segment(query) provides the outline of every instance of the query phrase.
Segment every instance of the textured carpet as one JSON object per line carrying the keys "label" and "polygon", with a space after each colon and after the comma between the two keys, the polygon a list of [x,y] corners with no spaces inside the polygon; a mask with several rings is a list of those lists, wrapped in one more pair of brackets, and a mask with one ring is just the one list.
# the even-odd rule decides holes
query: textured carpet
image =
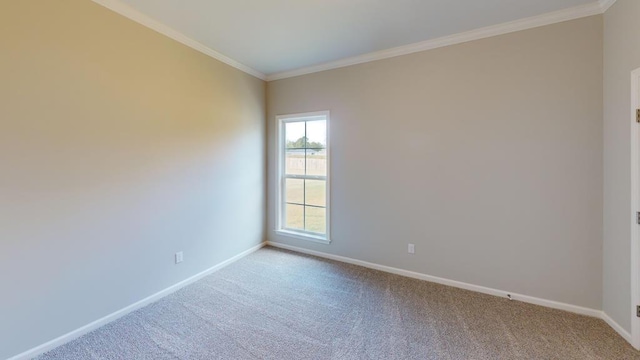
{"label": "textured carpet", "polygon": [[389,274],[368,269],[269,248],[265,248],[165,298],[44,355],[39,359],[370,359],[640,359],[640,355],[601,320]]}

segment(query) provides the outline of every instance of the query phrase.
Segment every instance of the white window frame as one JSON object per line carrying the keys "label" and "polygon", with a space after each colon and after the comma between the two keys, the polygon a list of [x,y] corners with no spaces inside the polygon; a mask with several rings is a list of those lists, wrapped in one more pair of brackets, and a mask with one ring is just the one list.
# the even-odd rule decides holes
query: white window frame
{"label": "white window frame", "polygon": [[[277,151],[276,212],[276,233],[281,235],[309,241],[327,244],[331,243],[330,234],[330,217],[330,139],[329,132],[330,120],[330,111],[319,111],[317,112],[311,112],[276,116],[277,128]],[[324,235],[308,231],[288,229],[284,227],[286,195],[286,187],[285,158],[286,154],[285,145],[285,124],[292,122],[312,121],[315,120],[326,120],[326,146],[327,168],[326,176],[302,175],[288,175],[289,178],[307,179],[314,180],[326,180],[326,208],[325,212],[326,216],[326,231]]]}

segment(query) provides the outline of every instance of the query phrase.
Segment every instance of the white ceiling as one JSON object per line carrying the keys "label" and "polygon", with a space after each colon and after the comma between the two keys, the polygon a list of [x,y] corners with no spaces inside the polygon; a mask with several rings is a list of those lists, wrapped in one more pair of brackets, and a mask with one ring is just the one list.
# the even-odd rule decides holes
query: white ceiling
{"label": "white ceiling", "polygon": [[419,42],[587,4],[592,4],[595,0],[119,0],[139,12],[167,26],[193,40],[263,74],[275,74]]}

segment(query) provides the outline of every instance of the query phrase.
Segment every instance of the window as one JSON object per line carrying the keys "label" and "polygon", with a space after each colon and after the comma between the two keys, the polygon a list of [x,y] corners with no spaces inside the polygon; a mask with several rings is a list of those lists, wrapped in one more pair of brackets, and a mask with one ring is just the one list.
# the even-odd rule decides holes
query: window
{"label": "window", "polygon": [[279,234],[292,236],[308,240],[329,243],[329,143],[328,134],[329,112],[318,112],[302,114],[278,116],[278,187],[277,230]]}

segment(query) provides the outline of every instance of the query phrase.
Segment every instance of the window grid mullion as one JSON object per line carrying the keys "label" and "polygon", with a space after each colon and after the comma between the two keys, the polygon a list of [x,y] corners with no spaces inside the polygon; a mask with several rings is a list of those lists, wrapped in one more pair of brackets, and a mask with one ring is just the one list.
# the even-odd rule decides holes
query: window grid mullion
{"label": "window grid mullion", "polygon": [[322,209],[326,209],[326,206],[313,205],[297,203],[295,202],[285,202],[285,204],[292,205],[304,206],[316,208]]}
{"label": "window grid mullion", "polygon": [[316,175],[301,175],[291,174],[287,174],[283,176],[286,179],[298,179],[315,180],[319,180],[326,181],[327,177],[326,176]]}

